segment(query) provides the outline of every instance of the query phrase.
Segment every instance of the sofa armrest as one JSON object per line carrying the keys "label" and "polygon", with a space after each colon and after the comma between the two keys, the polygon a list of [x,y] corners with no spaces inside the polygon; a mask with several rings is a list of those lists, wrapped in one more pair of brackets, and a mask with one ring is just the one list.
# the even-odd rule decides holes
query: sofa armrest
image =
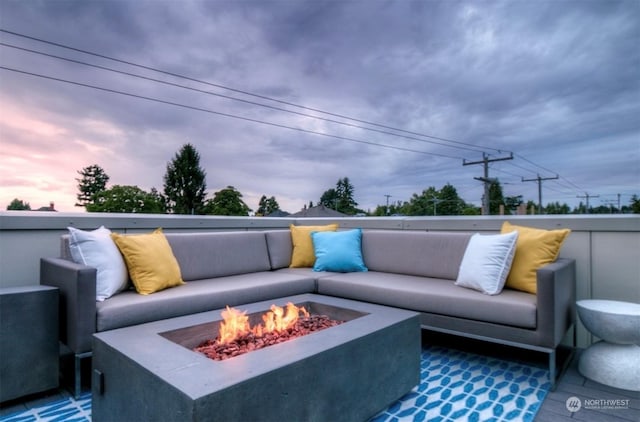
{"label": "sofa armrest", "polygon": [[61,341],[65,344],[76,354],[90,351],[92,347],[92,336],[96,329],[96,269],[59,258],[41,258],[40,265],[40,284],[57,287],[60,293],[59,332]]}
{"label": "sofa armrest", "polygon": [[547,347],[556,348],[563,339],[566,333],[576,321],[576,282],[575,259],[561,258],[537,270],[537,309],[538,329],[541,336],[540,340],[541,344]]}

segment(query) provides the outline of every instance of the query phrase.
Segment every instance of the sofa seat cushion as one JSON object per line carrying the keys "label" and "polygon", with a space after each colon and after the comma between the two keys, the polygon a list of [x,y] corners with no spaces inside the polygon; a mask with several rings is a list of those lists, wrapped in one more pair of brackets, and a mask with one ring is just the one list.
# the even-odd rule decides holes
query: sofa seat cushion
{"label": "sofa seat cushion", "polygon": [[299,268],[282,268],[274,272],[281,273],[292,274],[302,278],[313,278],[316,282],[316,287],[315,292],[317,292],[317,281],[318,279],[335,275],[340,273],[325,271],[313,271],[313,269],[308,267],[303,267]]}
{"label": "sofa seat cushion", "polygon": [[519,291],[504,289],[500,295],[489,296],[477,291],[457,286],[450,280],[369,271],[365,273],[336,274],[318,279],[318,293],[381,304],[423,312],[450,316],[531,329],[535,329],[537,316],[535,295]]}
{"label": "sofa seat cushion", "polygon": [[134,290],[120,293],[103,302],[97,303],[97,316],[96,327],[99,332],[164,319],[223,308],[227,305],[233,306],[294,295],[315,292],[315,281],[313,277],[307,277],[289,273],[271,272],[260,272],[187,282],[183,285],[146,296],[139,295]]}

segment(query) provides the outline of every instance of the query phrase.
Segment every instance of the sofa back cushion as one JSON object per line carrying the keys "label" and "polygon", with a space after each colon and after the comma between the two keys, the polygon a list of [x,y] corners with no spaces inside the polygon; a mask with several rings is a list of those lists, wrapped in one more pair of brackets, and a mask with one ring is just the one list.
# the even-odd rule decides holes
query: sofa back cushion
{"label": "sofa back cushion", "polygon": [[362,240],[362,250],[365,264],[370,271],[376,271],[429,277],[455,280],[458,275],[459,268],[472,233],[454,233],[390,230],[364,230]]}
{"label": "sofa back cushion", "polygon": [[166,237],[179,264],[183,280],[188,281],[270,270],[270,264],[265,235],[261,232],[211,232],[207,233],[165,233]]}
{"label": "sofa back cushion", "polygon": [[271,266],[272,269],[277,269],[286,268],[290,266],[293,250],[292,239],[290,230],[270,230],[264,232],[266,238],[268,249]]}

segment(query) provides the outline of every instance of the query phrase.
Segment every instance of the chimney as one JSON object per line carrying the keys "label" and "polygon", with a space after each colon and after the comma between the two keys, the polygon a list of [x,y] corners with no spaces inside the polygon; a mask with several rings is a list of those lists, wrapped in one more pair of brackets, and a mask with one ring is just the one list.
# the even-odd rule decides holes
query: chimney
{"label": "chimney", "polygon": [[50,204],[50,211],[55,211],[55,205],[53,201],[51,201]]}

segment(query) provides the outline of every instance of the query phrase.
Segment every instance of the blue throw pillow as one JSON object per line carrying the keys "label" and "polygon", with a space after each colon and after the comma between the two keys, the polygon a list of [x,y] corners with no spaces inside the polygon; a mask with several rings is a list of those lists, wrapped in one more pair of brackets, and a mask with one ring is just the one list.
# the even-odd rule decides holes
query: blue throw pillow
{"label": "blue throw pillow", "polygon": [[311,234],[316,260],[312,271],[350,272],[369,271],[364,264],[361,247],[362,229],[353,229],[355,230],[332,232],[311,232]]}

